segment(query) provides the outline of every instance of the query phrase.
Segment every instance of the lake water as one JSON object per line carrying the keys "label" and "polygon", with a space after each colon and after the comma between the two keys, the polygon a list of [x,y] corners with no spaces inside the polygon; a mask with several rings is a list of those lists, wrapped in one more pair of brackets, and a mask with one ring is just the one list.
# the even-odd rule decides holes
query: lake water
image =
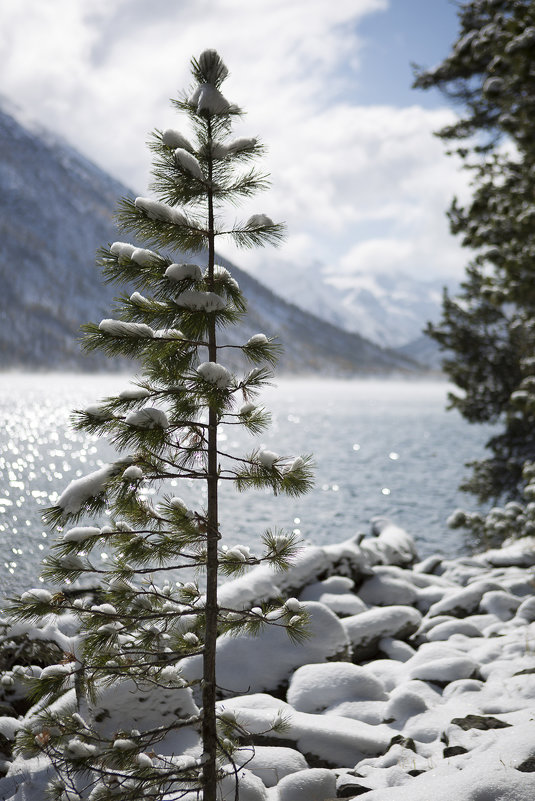
{"label": "lake water", "polygon": [[[337,542],[369,529],[372,516],[387,516],[414,534],[421,556],[436,552],[454,556],[467,549],[461,533],[449,530],[444,521],[457,505],[475,508],[472,500],[456,490],[465,472],[464,462],[481,456],[489,431],[480,426],[468,426],[456,412],[445,412],[448,384],[439,381],[357,380],[280,380],[261,397],[273,416],[273,426],[256,441],[233,426],[224,447],[242,451],[257,443],[282,455],[314,454],[316,465],[315,489],[300,499],[290,499],[259,491],[237,494],[225,485],[221,505],[222,530],[229,545],[237,543],[254,544],[267,526],[298,530],[305,540],[317,544]],[[43,527],[40,516],[43,508],[52,504],[70,481],[113,459],[113,450],[106,442],[69,429],[69,413],[128,386],[128,376],[32,375],[4,374],[0,376],[0,412],[4,423],[0,432],[0,596],[36,585],[40,563],[54,535]],[[192,505],[202,506],[204,496],[197,482],[182,482],[173,490]]]}

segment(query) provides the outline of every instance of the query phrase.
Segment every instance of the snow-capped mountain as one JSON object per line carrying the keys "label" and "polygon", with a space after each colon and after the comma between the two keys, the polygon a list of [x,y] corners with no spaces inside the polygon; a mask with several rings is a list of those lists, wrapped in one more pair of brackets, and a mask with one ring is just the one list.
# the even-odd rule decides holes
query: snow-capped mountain
{"label": "snow-capped mountain", "polygon": [[[359,334],[383,347],[396,349],[408,346],[421,338],[422,332],[428,321],[436,322],[440,316],[443,287],[447,285],[450,290],[457,286],[454,282],[439,278],[415,278],[403,273],[366,274],[362,272],[340,275],[319,263],[310,265],[284,264],[272,264],[270,270],[262,271],[262,278],[273,290],[284,284],[286,297],[292,302],[344,329]],[[429,340],[431,350],[434,344]]]}
{"label": "snow-capped mountain", "polygon": [[[118,198],[132,193],[59,138],[27,121],[4,103],[0,108],[0,230],[0,369],[15,367],[69,369],[111,368],[110,360],[98,353],[88,356],[81,353],[77,337],[80,324],[109,316],[115,289],[104,285],[95,266],[95,253],[98,247],[120,238],[113,222],[113,214]],[[246,338],[260,331],[277,336],[286,348],[278,369],[286,372],[340,374],[381,373],[419,369],[410,358],[378,346],[359,335],[345,331],[283,300],[248,274],[233,266],[232,271],[249,302],[249,312],[236,336]]]}

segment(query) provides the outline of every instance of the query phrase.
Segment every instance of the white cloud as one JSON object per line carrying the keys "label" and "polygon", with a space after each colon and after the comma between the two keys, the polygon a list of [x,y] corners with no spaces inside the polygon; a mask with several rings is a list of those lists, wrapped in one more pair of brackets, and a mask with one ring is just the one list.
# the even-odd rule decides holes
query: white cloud
{"label": "white cloud", "polygon": [[150,156],[144,144],[152,127],[181,126],[167,99],[189,84],[187,61],[207,47],[217,47],[231,70],[226,95],[248,110],[242,130],[260,135],[270,148],[265,164],[273,178],[272,190],[243,212],[263,211],[288,223],[289,239],[279,254],[236,253],[227,245],[220,250],[253,269],[268,261],[321,260],[346,276],[357,262],[379,269],[420,269],[423,261],[430,271],[460,272],[459,246],[449,237],[443,213],[453,193],[463,189],[464,181],[431,133],[453,118],[448,110],[428,111],[421,108],[357,107],[348,100],[358,71],[361,46],[358,23],[366,14],[387,12],[389,0],[253,0],[150,0],[6,0],[0,8],[0,44],[4,92],[137,191],[146,191]]}

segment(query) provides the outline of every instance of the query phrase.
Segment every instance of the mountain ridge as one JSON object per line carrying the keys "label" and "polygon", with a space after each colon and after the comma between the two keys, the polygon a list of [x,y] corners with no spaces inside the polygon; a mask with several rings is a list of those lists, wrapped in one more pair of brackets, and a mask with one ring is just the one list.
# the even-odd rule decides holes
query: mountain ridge
{"label": "mountain ridge", "polygon": [[[58,136],[40,126],[25,126],[0,103],[0,276],[4,290],[0,298],[0,368],[100,370],[117,368],[119,363],[100,354],[82,354],[77,340],[80,323],[109,316],[115,291],[101,282],[94,265],[96,248],[120,238],[113,223],[114,210],[119,197],[133,194],[131,190],[109,175]],[[260,331],[280,337],[285,350],[280,362],[280,372],[301,374],[316,373],[335,375],[380,374],[395,372],[419,372],[419,365],[411,358],[374,344],[358,334],[349,333],[289,303],[236,265],[220,257],[220,263],[229,266],[248,300],[248,314],[237,330],[236,335],[245,338]]]}

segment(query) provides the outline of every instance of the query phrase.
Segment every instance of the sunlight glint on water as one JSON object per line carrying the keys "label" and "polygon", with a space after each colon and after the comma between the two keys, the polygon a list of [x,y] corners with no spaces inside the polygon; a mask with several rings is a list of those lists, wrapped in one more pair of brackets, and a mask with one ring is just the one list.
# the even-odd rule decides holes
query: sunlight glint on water
{"label": "sunlight glint on water", "polygon": [[[271,428],[256,441],[236,429],[224,434],[225,449],[245,451],[254,443],[286,456],[313,452],[316,462],[316,484],[311,493],[301,499],[275,498],[266,490],[236,494],[225,485],[221,505],[222,529],[229,545],[240,543],[254,544],[267,526],[298,530],[303,538],[316,544],[340,541],[360,531],[369,531],[369,520],[375,515],[388,515],[415,535],[421,555],[437,551],[452,555],[464,550],[461,535],[446,528],[445,519],[457,505],[470,505],[470,501],[455,490],[464,473],[463,463],[481,455],[488,432],[477,426],[468,426],[458,414],[444,412],[447,384],[438,382],[297,380],[280,380],[262,396],[274,419]],[[40,517],[43,508],[53,503],[68,483],[113,459],[113,450],[105,441],[69,429],[70,412],[123,389],[128,383],[128,376],[14,375],[3,375],[0,390],[0,411],[5,425],[0,433],[0,589],[3,594],[36,585],[40,563],[54,535],[43,527]],[[197,481],[175,482],[173,490],[191,505],[202,506],[207,492]]]}

